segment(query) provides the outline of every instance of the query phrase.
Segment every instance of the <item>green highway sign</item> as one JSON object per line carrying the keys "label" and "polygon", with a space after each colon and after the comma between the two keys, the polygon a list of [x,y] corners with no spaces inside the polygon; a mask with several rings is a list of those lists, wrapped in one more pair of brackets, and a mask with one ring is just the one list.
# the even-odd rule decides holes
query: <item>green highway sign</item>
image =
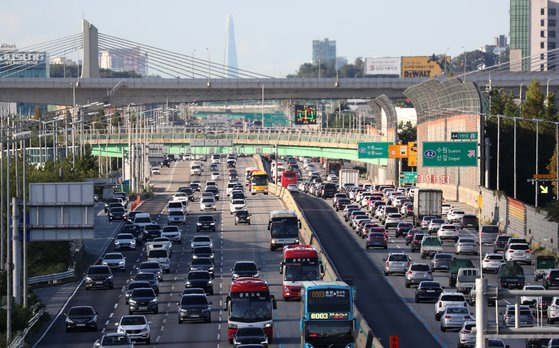
{"label": "green highway sign", "polygon": [[423,142],[422,158],[424,167],[454,167],[477,166],[477,142]]}
{"label": "green highway sign", "polygon": [[359,142],[358,145],[358,159],[363,159],[388,158],[388,147],[393,144],[389,142]]}
{"label": "green highway sign", "polygon": [[451,132],[451,139],[454,140],[477,140],[478,138],[478,133],[476,132]]}
{"label": "green highway sign", "polygon": [[413,172],[409,171],[411,172],[402,172],[402,174],[400,182],[403,184],[416,184],[417,182],[417,172]]}

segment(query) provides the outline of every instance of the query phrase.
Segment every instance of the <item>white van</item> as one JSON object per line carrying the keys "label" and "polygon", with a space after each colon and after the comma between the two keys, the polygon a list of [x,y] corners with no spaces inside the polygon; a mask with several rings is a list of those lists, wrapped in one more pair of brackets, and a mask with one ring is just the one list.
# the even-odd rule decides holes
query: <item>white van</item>
{"label": "white van", "polygon": [[475,283],[475,279],[479,277],[480,275],[479,269],[475,268],[460,268],[457,275],[456,282],[456,287],[459,292],[465,293],[469,293],[473,287]]}

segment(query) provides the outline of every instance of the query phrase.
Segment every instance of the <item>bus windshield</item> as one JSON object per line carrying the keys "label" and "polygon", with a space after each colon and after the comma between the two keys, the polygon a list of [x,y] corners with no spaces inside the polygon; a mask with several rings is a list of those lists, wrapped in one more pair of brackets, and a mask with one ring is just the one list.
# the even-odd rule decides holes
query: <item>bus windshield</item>
{"label": "bus windshield", "polygon": [[257,176],[252,176],[252,177],[251,181],[252,185],[258,186],[267,185],[267,177],[263,175],[259,175]]}
{"label": "bus windshield", "polygon": [[291,264],[287,263],[285,267],[285,281],[306,281],[319,280],[320,276],[318,266],[316,262],[313,264]]}
{"label": "bus windshield", "polygon": [[353,321],[312,321],[305,324],[305,335],[306,342],[310,343],[314,346],[321,346],[324,344],[329,347],[334,346],[334,344],[341,344],[340,347],[345,347],[346,344],[353,342]]}
{"label": "bus windshield", "polygon": [[287,222],[276,222],[271,224],[270,230],[272,238],[298,238],[298,226],[297,222],[293,223],[289,223]]}
{"label": "bus windshield", "polygon": [[242,293],[232,293],[230,320],[242,322],[255,322],[259,321],[272,320],[272,301],[269,292],[244,292]]}

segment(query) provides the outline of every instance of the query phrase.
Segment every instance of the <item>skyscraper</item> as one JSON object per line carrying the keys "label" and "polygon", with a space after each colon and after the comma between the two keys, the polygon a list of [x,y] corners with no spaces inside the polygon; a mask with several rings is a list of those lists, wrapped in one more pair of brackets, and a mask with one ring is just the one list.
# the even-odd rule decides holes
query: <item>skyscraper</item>
{"label": "skyscraper", "polygon": [[530,5],[531,0],[510,0],[510,71],[530,71]]}
{"label": "skyscraper", "polygon": [[336,61],[336,41],[326,38],[323,40],[313,40],[312,47],[312,61],[314,65],[317,65],[320,60],[320,64],[330,64],[334,65]]}
{"label": "skyscraper", "polygon": [[238,78],[238,74],[237,70],[238,66],[236,48],[235,36],[234,29],[234,25],[232,15],[228,15],[227,20],[227,32],[226,41],[225,62],[227,73],[227,78]]}

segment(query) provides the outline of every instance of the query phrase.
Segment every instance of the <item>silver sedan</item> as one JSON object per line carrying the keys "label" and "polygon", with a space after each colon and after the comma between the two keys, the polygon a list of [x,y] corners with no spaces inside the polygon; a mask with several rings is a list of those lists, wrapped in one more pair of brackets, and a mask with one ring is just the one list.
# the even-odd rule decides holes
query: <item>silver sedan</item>
{"label": "silver sedan", "polygon": [[478,246],[474,239],[472,238],[466,238],[462,237],[458,239],[458,240],[455,244],[455,253],[458,255],[467,253],[471,254],[475,254],[474,255],[478,253]]}
{"label": "silver sedan", "polygon": [[463,307],[448,306],[445,310],[442,315],[440,321],[440,325],[441,331],[445,332],[448,329],[461,329],[464,323],[469,320],[474,320],[472,315],[467,308]]}

